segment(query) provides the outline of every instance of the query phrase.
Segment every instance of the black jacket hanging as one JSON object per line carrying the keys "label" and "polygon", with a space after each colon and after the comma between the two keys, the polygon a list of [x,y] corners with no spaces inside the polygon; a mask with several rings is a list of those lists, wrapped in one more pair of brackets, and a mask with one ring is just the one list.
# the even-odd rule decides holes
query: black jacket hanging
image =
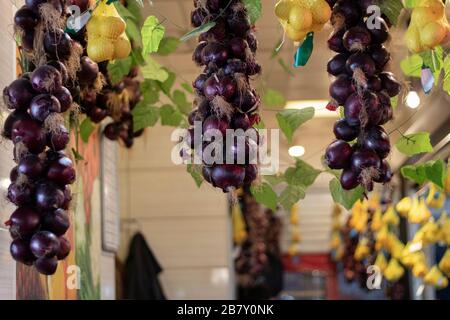
{"label": "black jacket hanging", "polygon": [[145,240],[144,236],[139,232],[133,236],[131,241],[128,256],[125,264],[124,287],[124,299],[141,300],[166,300],[162,287],[158,279],[158,275],[162,272],[162,269]]}

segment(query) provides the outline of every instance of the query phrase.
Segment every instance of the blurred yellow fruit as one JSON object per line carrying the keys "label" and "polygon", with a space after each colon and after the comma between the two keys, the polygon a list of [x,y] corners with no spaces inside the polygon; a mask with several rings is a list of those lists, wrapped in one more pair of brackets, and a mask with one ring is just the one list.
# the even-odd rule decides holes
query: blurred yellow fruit
{"label": "blurred yellow fruit", "polygon": [[419,224],[424,223],[431,217],[431,213],[427,207],[424,199],[422,198],[421,198],[418,205],[413,207],[410,212],[408,218],[408,219],[411,223],[415,223]]}
{"label": "blurred yellow fruit", "polygon": [[446,198],[444,192],[441,192],[433,183],[429,183],[429,188],[428,195],[426,199],[426,204],[430,207],[438,209],[443,207]]}
{"label": "blurred yellow fruit", "polygon": [[423,278],[429,271],[429,269],[425,261],[422,260],[417,263],[413,265],[412,270],[413,275],[418,278]]}
{"label": "blurred yellow fruit", "polygon": [[370,253],[370,249],[367,243],[367,239],[361,239],[358,244],[355,250],[354,257],[356,261],[360,261],[367,257]]}
{"label": "blurred yellow fruit", "polygon": [[396,207],[396,211],[403,217],[407,218],[408,214],[412,207],[412,202],[411,198],[407,197],[405,197],[397,203]]}
{"label": "blurred yellow fruit", "polygon": [[280,0],[275,6],[275,13],[289,38],[295,42],[299,42],[303,41],[307,34],[311,32],[318,32],[323,29],[324,24],[331,18],[331,9],[328,3],[324,0]]}
{"label": "blurred yellow fruit", "polygon": [[320,24],[322,25],[326,23],[330,20],[332,11],[328,3],[324,0],[316,0],[311,7],[312,17],[313,15],[313,20],[315,24]]}
{"label": "blurred yellow fruit", "polygon": [[445,15],[445,6],[443,2],[439,0],[423,0],[413,9],[410,24],[406,33],[406,43],[410,51],[417,53],[427,50],[434,49],[436,46],[444,44],[450,40],[450,26]]}
{"label": "blurred yellow fruit", "polygon": [[115,42],[114,47],[115,45],[114,58],[117,59],[124,59],[128,57],[131,52],[131,44],[129,40],[124,33],[123,35],[118,38]]}
{"label": "blurred yellow fruit", "polygon": [[445,37],[446,37],[447,29],[442,23],[438,22],[430,22],[421,30],[420,34],[420,38],[422,45],[426,47],[431,49],[435,47],[440,44]]}
{"label": "blurred yellow fruit", "polygon": [[124,33],[126,26],[126,24],[122,18],[118,17],[105,17],[101,22],[99,32],[100,35],[107,38],[114,39],[114,40],[118,38],[122,33]]}
{"label": "blurred yellow fruit", "polygon": [[439,269],[443,272],[448,276],[450,276],[450,249],[447,249],[444,255],[439,263]]}
{"label": "blurred yellow fruit", "polygon": [[339,232],[333,232],[332,236],[331,237],[330,244],[330,248],[332,249],[336,249],[340,246],[341,242],[341,238]]}
{"label": "blurred yellow fruit", "polygon": [[388,263],[385,256],[381,251],[377,256],[377,257],[374,264],[379,267],[381,272],[384,272],[386,268]]}
{"label": "blurred yellow fruit", "polygon": [[283,20],[287,20],[289,19],[289,15],[293,2],[284,0],[279,2],[275,5],[275,13],[278,18]]}
{"label": "blurred yellow fruit", "polygon": [[94,11],[92,16],[87,25],[87,38],[88,42],[87,49],[88,55],[94,62],[99,62],[117,59],[122,59],[128,57],[131,52],[131,43],[125,34],[126,24],[124,20],[119,15],[114,5],[108,5],[106,0],[102,0]]}
{"label": "blurred yellow fruit", "polygon": [[104,61],[113,60],[114,56],[114,44],[109,39],[105,38],[97,37],[99,38],[92,38],[88,41],[87,50],[88,56],[94,61],[98,63]]}
{"label": "blurred yellow fruit", "polygon": [[393,206],[389,206],[382,218],[382,222],[390,225],[397,226],[399,225],[400,220],[396,212],[395,211]]}
{"label": "blurred yellow fruit", "polygon": [[448,285],[448,280],[439,269],[436,265],[432,267],[432,268],[427,274],[424,278],[424,282],[429,285],[431,285],[437,288],[442,289],[447,287]]}
{"label": "blurred yellow fruit", "polygon": [[387,280],[391,282],[395,282],[396,281],[402,277],[404,273],[404,269],[399,263],[397,260],[392,258],[384,271],[384,275]]}
{"label": "blurred yellow fruit", "polygon": [[291,9],[289,15],[288,23],[290,24],[293,29],[298,30],[304,30],[311,27],[312,25],[312,15],[310,10],[306,8],[300,6],[294,5]]}
{"label": "blurred yellow fruit", "polygon": [[373,215],[371,225],[371,230],[374,232],[378,232],[381,228],[383,226],[383,222],[382,219],[383,215],[381,209],[377,209]]}
{"label": "blurred yellow fruit", "polygon": [[287,24],[286,27],[286,33],[290,39],[291,39],[294,41],[299,41],[297,42],[303,41],[307,34],[307,32],[306,31],[298,30],[294,29],[290,24]]}

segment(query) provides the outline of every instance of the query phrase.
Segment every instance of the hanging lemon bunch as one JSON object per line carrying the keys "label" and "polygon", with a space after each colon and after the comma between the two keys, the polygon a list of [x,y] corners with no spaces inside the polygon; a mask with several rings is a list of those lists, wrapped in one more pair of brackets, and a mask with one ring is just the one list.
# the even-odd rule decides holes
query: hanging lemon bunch
{"label": "hanging lemon bunch", "polygon": [[443,272],[448,276],[450,276],[450,249],[447,249],[444,255],[439,263],[439,269]]}
{"label": "hanging lemon bunch", "polygon": [[405,271],[404,269],[401,265],[396,259],[392,258],[386,267],[384,271],[384,275],[387,280],[391,282],[394,282],[400,279],[403,275]]}
{"label": "hanging lemon bunch", "polygon": [[438,266],[434,265],[431,269],[426,275],[424,278],[424,282],[429,285],[431,285],[439,289],[447,288],[448,284],[448,280],[447,278],[438,267]]}
{"label": "hanging lemon bunch", "polygon": [[293,256],[297,256],[299,253],[299,246],[301,241],[301,237],[299,223],[300,225],[299,216],[299,208],[298,204],[295,204],[291,209],[290,220],[291,230],[291,234],[290,245],[288,249],[288,251],[289,255]]}
{"label": "hanging lemon bunch", "polygon": [[447,43],[450,39],[450,26],[445,15],[445,4],[440,0],[422,0],[418,6],[414,8],[412,12],[411,21],[406,34],[406,42],[409,50],[415,53],[419,53],[424,51],[433,49],[439,45]]}
{"label": "hanging lemon bunch", "polygon": [[331,9],[328,3],[324,0],[280,0],[275,7],[275,13],[287,34],[290,39],[296,42],[301,42],[309,32],[317,32],[321,30],[326,22],[328,22],[331,16]]}
{"label": "hanging lemon bunch", "polygon": [[247,233],[245,220],[242,213],[240,205],[237,203],[232,206],[232,218],[233,234],[233,238],[234,242],[238,245],[240,245],[246,240],[248,235]]}
{"label": "hanging lemon bunch", "polygon": [[306,65],[313,51],[313,40],[314,32],[320,31],[323,27],[331,18],[331,9],[328,3],[324,0],[280,0],[275,6],[275,13],[279,20],[287,36],[299,47],[294,59],[294,66],[298,67]]}
{"label": "hanging lemon bunch", "polygon": [[446,198],[445,193],[440,191],[434,184],[430,184],[427,198],[426,199],[426,203],[429,207],[433,208],[438,209],[442,208],[444,204]]}
{"label": "hanging lemon bunch", "polygon": [[89,57],[94,61],[98,63],[104,61],[108,61],[118,59],[123,59],[128,57],[131,51],[131,44],[125,33],[126,25],[125,21],[121,18],[113,4],[108,5],[106,0],[102,0],[93,12],[92,16],[87,25],[87,33],[88,39],[87,52]]}

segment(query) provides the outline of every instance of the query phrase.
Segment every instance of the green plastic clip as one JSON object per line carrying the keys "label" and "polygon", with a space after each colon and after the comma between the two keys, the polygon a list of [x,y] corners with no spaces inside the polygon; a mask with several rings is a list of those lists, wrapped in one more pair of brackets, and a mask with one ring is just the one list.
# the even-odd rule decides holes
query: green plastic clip
{"label": "green plastic clip", "polygon": [[314,32],[309,32],[311,33],[308,33],[303,43],[302,44],[297,50],[294,57],[294,67],[297,68],[302,67],[300,66],[305,66],[309,60],[312,54],[314,46],[313,44],[314,36]]}

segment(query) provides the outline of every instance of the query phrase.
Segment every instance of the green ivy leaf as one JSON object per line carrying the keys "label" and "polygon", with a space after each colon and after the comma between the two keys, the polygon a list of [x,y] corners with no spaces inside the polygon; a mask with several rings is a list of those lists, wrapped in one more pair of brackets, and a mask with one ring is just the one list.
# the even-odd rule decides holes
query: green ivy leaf
{"label": "green ivy leaf", "polygon": [[283,94],[279,91],[272,89],[268,89],[265,93],[262,99],[263,102],[266,107],[276,108],[280,108],[285,106],[286,104],[286,100]]}
{"label": "green ivy leaf", "polygon": [[291,167],[287,169],[284,175],[287,183],[290,185],[300,185],[306,187],[311,186],[315,181],[318,176],[322,171],[316,169],[304,161],[299,159],[297,159],[295,167]]}
{"label": "green ivy leaf", "polygon": [[425,170],[427,179],[433,183],[440,188],[443,189],[445,188],[446,169],[446,165],[444,161],[442,160],[439,160],[435,161],[430,161],[426,163],[425,164]]}
{"label": "green ivy leaf", "polygon": [[120,16],[124,19],[131,19],[137,21],[138,21],[137,17],[123,5],[119,2],[115,2],[114,5],[116,9]]}
{"label": "green ivy leaf", "polygon": [[403,8],[403,4],[402,0],[390,0],[388,1],[381,1],[380,6],[381,12],[387,16],[390,21],[393,25],[397,25],[398,19],[400,15]]}
{"label": "green ivy leaf", "polygon": [[168,72],[168,76],[166,80],[162,82],[159,83],[159,85],[164,94],[168,96],[169,98],[171,95],[171,90],[175,82],[176,78],[176,74],[166,69],[166,72]]}
{"label": "green ivy leaf", "polygon": [[158,54],[162,56],[166,56],[176,51],[180,42],[178,38],[172,37],[164,37],[159,45]]}
{"label": "green ivy leaf", "polygon": [[450,55],[447,55],[444,60],[443,65],[444,72],[443,85],[443,90],[447,92],[450,96]]}
{"label": "green ivy leaf", "polygon": [[203,33],[208,31],[216,25],[216,22],[212,21],[209,22],[204,24],[190,31],[181,37],[179,41],[184,42]]}
{"label": "green ivy leaf", "polygon": [[431,50],[429,50],[420,54],[423,60],[423,64],[431,70],[434,75],[435,79],[439,79],[440,74],[443,68],[443,56],[444,52],[442,47],[438,45],[435,49]]}
{"label": "green ivy leaf", "polygon": [[419,5],[420,5],[420,4],[422,0],[405,0],[404,2],[405,8],[413,8]]}
{"label": "green ivy leaf", "polygon": [[401,168],[400,171],[403,177],[404,177],[415,182],[420,185],[422,185],[426,180],[426,172],[424,166],[420,166],[406,165]]}
{"label": "green ivy leaf", "polygon": [[440,188],[444,189],[445,184],[446,172],[446,163],[442,160],[438,160],[434,161],[429,161],[423,164],[415,165],[410,165],[404,166],[400,169],[402,176],[417,183],[417,184],[422,185],[426,182],[429,181],[433,183]]}
{"label": "green ivy leaf", "polygon": [[348,210],[350,210],[356,202],[362,198],[364,193],[364,189],[360,186],[359,186],[353,190],[349,191],[344,190],[341,185],[337,178],[334,178],[330,181],[329,186],[330,192],[335,202],[340,204]]}
{"label": "green ivy leaf", "polygon": [[188,115],[192,109],[191,107],[191,103],[187,101],[186,95],[183,91],[179,90],[175,90],[172,95],[173,102],[175,103],[181,113]]}
{"label": "green ivy leaf", "polygon": [[260,122],[256,124],[256,122],[253,126],[253,128],[261,130],[266,128],[266,126],[263,120],[262,119],[259,121]]}
{"label": "green ivy leaf", "polygon": [[268,183],[261,183],[263,184],[257,186],[255,185],[251,186],[250,190],[253,196],[255,197],[256,201],[264,205],[268,208],[274,211],[276,211],[277,205],[277,200],[278,196],[272,188]]}
{"label": "green ivy leaf", "polygon": [[255,24],[257,20],[261,17],[262,9],[262,7],[261,0],[243,0],[243,2],[248,12],[251,24]]}
{"label": "green ivy leaf", "polygon": [[165,30],[164,26],[161,24],[155,16],[149,16],[145,21],[143,26],[141,30],[142,41],[143,45],[143,55],[145,56],[151,53],[157,52],[159,47],[160,43],[164,36]]}
{"label": "green ivy leaf", "polygon": [[132,65],[132,61],[131,57],[126,57],[128,58],[117,60],[113,62],[108,63],[107,70],[108,70],[108,74],[113,84],[117,84],[119,82],[127,75],[128,75],[131,69]]}
{"label": "green ivy leaf", "polygon": [[157,62],[152,58],[150,56],[146,58],[146,63],[141,69],[142,74],[145,79],[156,80],[160,82],[163,82],[167,80],[169,76],[169,73]]}
{"label": "green ivy leaf", "polygon": [[430,142],[430,134],[427,132],[421,132],[419,133],[411,134],[404,136],[397,141],[396,146],[399,151],[406,155],[410,156],[421,153],[425,153],[432,152],[433,148]]}
{"label": "green ivy leaf", "polygon": [[284,182],[285,182],[285,177],[281,174],[279,175],[267,175],[263,176],[266,181],[272,186],[274,187]]}
{"label": "green ivy leaf", "polygon": [[143,56],[142,57],[142,53],[141,49],[137,48],[134,48],[131,52],[131,56],[133,63],[134,66],[138,66],[137,65],[141,66],[145,65],[145,60]]}
{"label": "green ivy leaf", "polygon": [[287,109],[277,113],[276,117],[280,128],[289,142],[292,143],[293,134],[301,125],[310,120],[314,117],[315,110],[312,106],[307,108],[299,109]]}
{"label": "green ivy leaf", "polygon": [[87,143],[89,140],[89,138],[94,131],[96,127],[92,122],[89,117],[87,117],[81,122],[79,130],[80,136],[83,142]]}
{"label": "green ivy leaf", "polygon": [[148,127],[152,127],[156,124],[158,120],[160,115],[159,108],[151,106],[144,101],[140,101],[135,107],[132,111],[133,119],[133,128],[135,132]]}
{"label": "green ivy leaf", "polygon": [[390,99],[393,110],[396,110],[398,106],[399,95],[398,97],[398,95],[394,97],[393,97]]}
{"label": "green ivy leaf", "polygon": [[194,94],[194,88],[193,90],[192,85],[186,82],[182,83],[181,82],[181,87],[187,92],[191,94]]}
{"label": "green ivy leaf", "polygon": [[191,175],[199,189],[204,180],[201,171],[202,170],[200,165],[187,164],[187,172]]}
{"label": "green ivy leaf", "polygon": [[160,98],[160,87],[156,81],[147,79],[142,82],[140,86],[140,90],[143,94],[143,100],[148,104],[154,104],[158,102]]}
{"label": "green ivy leaf", "polygon": [[280,204],[284,207],[285,210],[289,212],[294,205],[299,201],[305,198],[305,187],[301,185],[288,185],[285,190],[281,193],[279,200]]}
{"label": "green ivy leaf", "polygon": [[404,74],[407,76],[420,78],[421,77],[421,73],[422,67],[424,63],[422,58],[419,54],[414,54],[405,59],[401,61],[400,66]]}
{"label": "green ivy leaf", "polygon": [[74,148],[71,149],[71,150],[73,154],[74,158],[76,162],[80,161],[84,161],[85,160],[83,156]]}
{"label": "green ivy leaf", "polygon": [[141,0],[127,0],[127,8],[130,13],[135,17],[136,17],[136,21],[141,21],[142,19],[142,7],[139,2],[143,1]]}
{"label": "green ivy leaf", "polygon": [[161,123],[163,126],[167,126],[178,127],[182,121],[183,119],[183,115],[171,105],[165,104],[167,105],[163,105],[160,109]]}
{"label": "green ivy leaf", "polygon": [[138,47],[142,47],[142,39],[141,32],[137,23],[132,20],[128,19],[126,21],[127,26],[126,29],[126,35],[130,38],[128,39],[132,40],[134,45]]}

